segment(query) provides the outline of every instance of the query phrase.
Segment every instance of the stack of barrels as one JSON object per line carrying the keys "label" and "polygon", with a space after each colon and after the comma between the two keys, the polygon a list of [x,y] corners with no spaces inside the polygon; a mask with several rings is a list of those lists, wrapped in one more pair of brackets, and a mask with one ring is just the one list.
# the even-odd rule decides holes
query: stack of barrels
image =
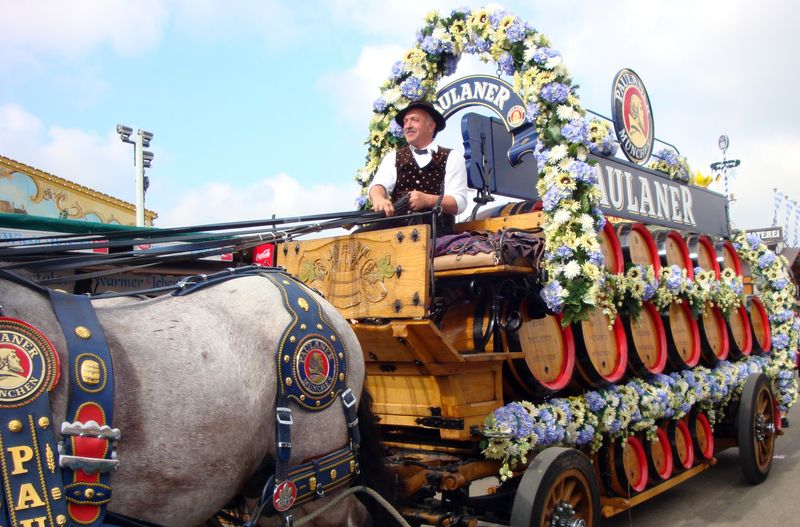
{"label": "stack of barrels", "polygon": [[[726,318],[717,306],[709,306],[698,320],[687,302],[674,302],[661,312],[651,302],[645,302],[638,318],[618,316],[612,325],[599,309],[592,312],[587,320],[563,327],[561,316],[547,313],[536,297],[539,291],[531,291],[528,298],[510,300],[503,310],[503,320],[517,320],[516,330],[497,332],[487,343],[483,342],[488,323],[489,299],[469,301],[445,313],[440,326],[457,350],[465,352],[521,351],[522,358],[507,359],[504,365],[504,394],[507,401],[524,399],[543,400],[561,391],[576,393],[622,382],[629,378],[691,368],[701,364],[712,366],[721,360],[733,360],[755,353],[767,353],[771,348],[768,317],[762,303],[755,295]],[[608,222],[598,234],[606,269],[613,274],[623,273],[630,264],[652,267],[657,277],[663,267],[674,266],[684,270],[689,279],[695,279],[695,268],[713,272],[716,279],[720,278],[721,270],[730,269],[737,275],[742,275],[742,265],[732,244],[726,240],[715,242],[709,236],[690,234],[686,236],[675,230],[649,227],[639,223],[620,223],[615,225]],[[525,206],[515,205],[505,213],[520,213],[538,209],[527,201]],[[672,437],[671,444],[678,443],[684,433],[666,429],[664,434]],[[646,441],[640,441],[645,449],[650,447]],[[677,466],[683,465],[679,458],[673,462]]]}

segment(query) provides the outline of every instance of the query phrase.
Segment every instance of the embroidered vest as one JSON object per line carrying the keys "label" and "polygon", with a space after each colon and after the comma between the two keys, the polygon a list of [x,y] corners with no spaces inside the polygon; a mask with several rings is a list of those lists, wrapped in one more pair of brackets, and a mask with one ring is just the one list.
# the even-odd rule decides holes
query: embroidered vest
{"label": "embroidered vest", "polygon": [[[431,153],[432,159],[425,167],[420,167],[408,146],[397,151],[395,165],[397,178],[391,198],[392,202],[396,202],[403,195],[415,190],[435,195],[444,194],[444,180],[446,169],[446,165],[451,149],[439,147],[437,151]],[[437,228],[437,235],[451,232],[456,219],[453,215],[443,214],[438,217]]]}

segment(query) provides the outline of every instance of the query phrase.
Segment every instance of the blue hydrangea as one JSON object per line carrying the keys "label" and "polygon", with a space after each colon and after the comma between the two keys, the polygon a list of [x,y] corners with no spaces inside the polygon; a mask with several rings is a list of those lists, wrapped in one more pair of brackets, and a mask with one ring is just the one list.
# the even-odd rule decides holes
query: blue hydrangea
{"label": "blue hydrangea", "polygon": [[604,264],[604,256],[602,251],[594,251],[589,254],[589,263],[590,263],[601,268]]}
{"label": "blue hydrangea", "polygon": [[507,75],[513,75],[516,69],[514,63],[513,57],[508,51],[504,51],[501,55],[498,61],[498,65],[501,71]]}
{"label": "blue hydrangea", "polygon": [[773,322],[780,322],[780,323],[788,321],[792,318],[793,314],[791,310],[784,309],[784,310],[777,311],[769,315],[769,320]]}
{"label": "blue hydrangea", "polygon": [[396,61],[391,68],[390,79],[395,81],[400,79],[405,73],[405,66],[403,61]]}
{"label": "blue hydrangea", "polygon": [[593,213],[597,220],[597,230],[598,232],[603,229],[607,221],[602,211],[599,207],[593,207]]}
{"label": "blue hydrangea", "polygon": [[552,48],[543,47],[536,50],[533,55],[533,59],[537,64],[542,65],[546,63],[549,59],[561,56],[560,52]]}
{"label": "blue hydrangea", "polygon": [[526,112],[526,120],[529,122],[533,122],[538,116],[540,112],[539,105],[534,102],[532,102],[527,105]]}
{"label": "blue hydrangea", "polygon": [[456,8],[451,11],[451,17],[455,15],[460,15],[469,16],[471,13],[471,9],[465,6],[461,6],[463,7]]}
{"label": "blue hydrangea", "polygon": [[465,45],[465,51],[472,54],[486,52],[491,48],[491,42],[488,40],[480,37],[476,37],[474,42],[470,42]]}
{"label": "blue hydrangea", "polygon": [[770,251],[765,252],[758,260],[758,264],[761,269],[765,269],[771,266],[774,262],[776,257],[774,253]]}
{"label": "blue hydrangea", "polygon": [[365,196],[361,195],[356,198],[355,203],[357,209],[361,209],[362,208],[367,204],[368,200],[369,199]]}
{"label": "blue hydrangea", "polygon": [[569,190],[564,189],[560,189],[556,186],[552,186],[547,190],[542,198],[543,200],[543,209],[547,212],[553,211],[557,207],[561,200],[570,196]]}
{"label": "blue hydrangea", "polygon": [[387,104],[385,100],[383,98],[379,98],[374,101],[373,106],[373,110],[376,112],[382,112],[387,108]]}
{"label": "blue hydrangea", "polygon": [[561,133],[564,138],[573,143],[585,143],[587,138],[588,130],[587,125],[583,119],[573,119],[562,126]]}
{"label": "blue hydrangea", "polygon": [[555,255],[565,260],[571,258],[574,254],[572,249],[567,246],[561,246],[555,251]]}
{"label": "blue hydrangea", "polygon": [[578,434],[576,440],[576,445],[581,446],[589,444],[593,439],[595,432],[595,428],[591,425],[587,424]]}
{"label": "blue hydrangea", "polygon": [[772,336],[772,345],[777,349],[783,349],[787,347],[789,343],[789,335],[784,333],[780,333]]}
{"label": "blue hydrangea", "polygon": [[565,84],[556,82],[552,82],[543,86],[541,90],[540,97],[545,101],[552,104],[566,102],[568,96],[570,92],[570,88]]}
{"label": "blue hydrangea", "polygon": [[447,54],[445,57],[443,67],[443,73],[445,76],[452,75],[456,71],[459,59],[458,57],[452,54]]}
{"label": "blue hydrangea", "polygon": [[420,44],[421,49],[427,53],[433,55],[439,54],[442,50],[442,41],[435,38],[431,36],[425,36]]}
{"label": "blue hydrangea", "polygon": [[525,39],[526,35],[526,29],[524,25],[518,20],[517,20],[507,28],[506,33],[509,42],[513,43],[520,42]]}
{"label": "blue hydrangea", "polygon": [[404,135],[402,126],[396,123],[396,121],[392,120],[389,126],[388,130],[391,135],[398,138],[402,138]]}
{"label": "blue hydrangea", "polygon": [[522,438],[527,437],[533,432],[534,423],[528,411],[519,403],[513,402],[505,406],[495,410],[494,414],[498,427],[507,427],[512,435],[517,438]]}
{"label": "blue hydrangea", "polygon": [[762,242],[762,240],[756,235],[752,233],[748,233],[746,236],[746,239],[751,249],[756,249]]}
{"label": "blue hydrangea", "polygon": [[771,281],[771,284],[774,289],[779,291],[783,289],[788,285],[789,281],[785,277],[781,277],[779,278]]}
{"label": "blue hydrangea", "polygon": [[563,300],[561,296],[563,289],[561,285],[557,280],[553,280],[546,285],[541,291],[541,295],[549,309],[554,312],[559,313],[563,308]]}
{"label": "blue hydrangea", "polygon": [[417,78],[412,76],[407,79],[401,84],[400,89],[402,94],[413,101],[420,100],[425,95],[425,91],[419,78]]}
{"label": "blue hydrangea", "polygon": [[489,20],[492,28],[497,29],[500,23],[505,17],[509,15],[508,11],[502,10],[497,10],[489,15]]}
{"label": "blue hydrangea", "polygon": [[656,288],[653,283],[647,282],[646,282],[643,295],[641,300],[647,301],[651,299],[655,294],[656,290]]}
{"label": "blue hydrangea", "polygon": [[590,391],[585,394],[584,398],[587,405],[590,411],[595,414],[601,411],[606,405],[605,401],[602,396],[595,391]]}
{"label": "blue hydrangea", "polygon": [[575,160],[570,162],[567,168],[568,171],[576,181],[591,184],[593,185],[598,183],[597,173],[594,167],[588,163],[583,161]]}

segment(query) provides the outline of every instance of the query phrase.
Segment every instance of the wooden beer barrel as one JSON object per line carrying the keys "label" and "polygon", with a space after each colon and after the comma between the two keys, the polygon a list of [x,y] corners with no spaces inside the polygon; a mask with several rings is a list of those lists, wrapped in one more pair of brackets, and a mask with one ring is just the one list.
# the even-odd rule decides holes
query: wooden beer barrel
{"label": "wooden beer barrel", "polygon": [[618,439],[605,447],[604,453],[601,457],[603,464],[602,472],[606,486],[612,490],[617,496],[630,497],[642,491],[646,488],[649,476],[647,458],[641,441],[636,436],[629,436],[623,445]]}
{"label": "wooden beer barrel", "polygon": [[661,318],[664,325],[667,341],[667,361],[671,368],[676,370],[694,367],[699,363],[701,353],[700,338],[698,324],[694,318],[690,308],[686,302],[673,302],[669,305],[667,314],[662,314]]}
{"label": "wooden beer barrel", "polygon": [[517,400],[525,398],[539,398],[553,393],[567,386],[572,377],[575,364],[575,345],[571,327],[562,327],[560,315],[549,315],[537,318],[532,317],[524,304],[520,310],[522,322],[518,331],[505,334],[506,347],[510,352],[520,351],[525,354],[524,359],[511,359],[504,362],[503,369],[504,392],[507,400]]}
{"label": "wooden beer barrel", "polygon": [[713,458],[715,448],[713,432],[707,417],[700,411],[695,410],[690,413],[687,425],[691,434],[693,447],[697,457],[706,460]]}
{"label": "wooden beer barrel", "polygon": [[761,300],[756,296],[750,296],[747,302],[749,315],[753,336],[753,353],[769,353],[771,349],[771,330],[767,312]]}
{"label": "wooden beer barrel", "polygon": [[680,233],[674,230],[657,230],[653,234],[662,266],[668,266],[675,265],[687,271],[687,276],[690,280],[694,278],[693,264],[689,255],[689,249]]}
{"label": "wooden beer barrel", "polygon": [[743,276],[743,266],[736,250],[730,240],[726,239],[719,243],[717,248],[718,258],[718,262],[720,263],[721,269],[725,269],[729,268],[733,270],[737,276]]}
{"label": "wooden beer barrel", "polygon": [[720,269],[715,246],[711,239],[705,235],[690,234],[686,240],[689,251],[690,258],[692,262],[693,266],[699,267],[705,271],[713,270],[717,281],[720,277]]}
{"label": "wooden beer barrel", "polygon": [[730,358],[737,359],[750,355],[753,347],[753,335],[749,318],[745,307],[741,305],[727,317],[726,329],[730,348]]}
{"label": "wooden beer barrel", "polygon": [[604,265],[607,271],[612,274],[618,274],[624,272],[624,258],[618,237],[611,223],[607,221],[602,229],[598,234],[598,240],[600,244],[604,259]]}
{"label": "wooden beer barrel", "polygon": [[706,306],[700,325],[700,332],[701,352],[703,360],[705,364],[711,366],[715,365],[718,361],[727,359],[730,351],[730,344],[728,330],[726,322],[721,310],[717,307]]}
{"label": "wooden beer barrel", "polygon": [[[439,326],[444,337],[458,352],[474,352],[478,350],[489,324],[489,300],[482,298],[477,300],[464,300],[449,307],[442,317]],[[483,351],[494,351],[494,339],[491,335]]]}
{"label": "wooden beer barrel", "polygon": [[645,266],[652,266],[657,277],[661,269],[661,265],[656,244],[650,232],[643,224],[637,223],[622,223],[617,226],[617,234],[625,261]]}
{"label": "wooden beer barrel", "polygon": [[666,480],[671,476],[673,469],[673,459],[672,448],[665,430],[660,427],[656,429],[656,436],[651,440],[644,440],[645,453],[647,458],[649,479],[651,484],[656,484]]}
{"label": "wooden beer barrel", "polygon": [[694,448],[691,433],[684,419],[668,421],[667,430],[667,435],[672,449],[675,471],[682,471],[691,468],[694,464]]}
{"label": "wooden beer barrel", "polygon": [[585,385],[591,387],[599,387],[619,381],[623,376],[626,370],[628,354],[625,331],[618,316],[610,330],[608,319],[598,308],[591,312],[589,319],[572,325],[575,339],[576,368]]}
{"label": "wooden beer barrel", "polygon": [[642,311],[637,321],[629,317],[623,317],[622,322],[626,335],[628,347],[628,365],[633,374],[640,377],[663,372],[667,362],[667,340],[664,326],[657,308],[649,302],[644,302]]}

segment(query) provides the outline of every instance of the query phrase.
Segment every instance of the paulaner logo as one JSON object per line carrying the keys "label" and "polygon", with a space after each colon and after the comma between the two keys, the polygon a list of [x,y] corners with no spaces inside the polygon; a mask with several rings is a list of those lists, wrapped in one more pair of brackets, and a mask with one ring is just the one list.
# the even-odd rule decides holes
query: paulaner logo
{"label": "paulaner logo", "polygon": [[636,73],[628,69],[624,69],[616,74],[613,84],[612,105],[613,120],[617,136],[623,151],[628,159],[639,164],[645,164],[651,155],[654,140],[652,111],[648,95],[643,83]]}
{"label": "paulaner logo", "polygon": [[22,406],[39,396],[43,391],[48,390],[56,383],[58,373],[57,358],[52,345],[46,337],[35,328],[22,321],[10,318],[0,317],[0,407],[11,408]]}

